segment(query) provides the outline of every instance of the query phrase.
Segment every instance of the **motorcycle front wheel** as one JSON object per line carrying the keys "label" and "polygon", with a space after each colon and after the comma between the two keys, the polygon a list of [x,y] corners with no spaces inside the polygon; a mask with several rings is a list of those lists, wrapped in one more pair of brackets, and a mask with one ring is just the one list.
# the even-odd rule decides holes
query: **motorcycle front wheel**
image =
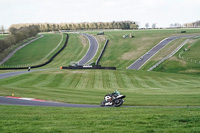
{"label": "motorcycle front wheel", "polygon": [[106,102],[105,98],[100,104],[101,107],[104,107]]}
{"label": "motorcycle front wheel", "polygon": [[123,103],[124,101],[121,99],[116,99],[114,102],[114,106],[116,107],[120,107]]}

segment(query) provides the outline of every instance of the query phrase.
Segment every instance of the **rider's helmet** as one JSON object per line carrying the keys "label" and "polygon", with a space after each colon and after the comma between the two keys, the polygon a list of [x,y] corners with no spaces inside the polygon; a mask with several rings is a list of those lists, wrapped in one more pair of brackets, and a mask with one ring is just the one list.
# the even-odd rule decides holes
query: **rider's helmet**
{"label": "rider's helmet", "polygon": [[117,90],[115,90],[114,93],[118,95],[120,95],[120,92]]}

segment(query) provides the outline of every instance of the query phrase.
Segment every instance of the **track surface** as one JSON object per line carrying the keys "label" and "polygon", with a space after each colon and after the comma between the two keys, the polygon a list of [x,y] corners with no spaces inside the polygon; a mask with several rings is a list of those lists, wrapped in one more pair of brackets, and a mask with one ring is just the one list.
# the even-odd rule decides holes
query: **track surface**
{"label": "track surface", "polygon": [[40,70],[35,70],[27,71],[29,70],[23,71],[18,71],[14,72],[2,73],[0,75],[0,79],[1,79],[14,76],[16,75],[25,74],[23,73],[28,73],[36,71],[40,71],[49,70],[51,69],[38,69]]}
{"label": "track surface", "polygon": [[141,57],[128,67],[127,69],[134,69],[138,70],[151,58],[165,46],[174,40],[180,38],[193,37],[198,36],[200,35],[184,35],[182,36],[175,36],[167,38],[163,40],[155,46]]}
{"label": "track surface", "polygon": [[88,35],[88,34],[83,33],[81,34],[88,38],[89,42],[89,48],[85,56],[79,61],[78,62],[79,65],[83,65],[87,63],[91,60],[93,60],[91,59],[95,56],[99,46],[97,41],[92,35]]}
{"label": "track surface", "polygon": [[34,101],[26,100],[11,98],[4,97],[0,97],[0,105],[14,105],[29,106],[44,106],[59,107],[75,107],[88,108],[93,107],[91,108],[97,107],[101,107],[98,105],[90,105],[76,104],[72,104],[62,103],[56,102],[40,101]]}
{"label": "track surface", "polygon": [[[18,99],[5,97],[0,97],[0,105],[9,105],[26,106],[38,106],[55,107],[69,107],[86,108],[96,108],[101,106],[98,105],[91,105],[79,104],[75,104],[61,103],[57,102],[41,101],[34,101]],[[120,106],[122,107],[126,107],[143,108],[200,108],[200,106]],[[110,107],[109,105],[108,107]]]}

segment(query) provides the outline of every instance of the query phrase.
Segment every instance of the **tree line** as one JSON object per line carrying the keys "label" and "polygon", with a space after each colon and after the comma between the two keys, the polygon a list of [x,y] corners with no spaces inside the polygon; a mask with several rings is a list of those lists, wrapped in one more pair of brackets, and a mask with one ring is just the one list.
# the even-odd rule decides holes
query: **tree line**
{"label": "tree line", "polygon": [[10,34],[5,37],[6,38],[0,39],[0,53],[3,53],[4,50],[12,46],[13,45],[15,45],[20,42],[26,39],[37,35],[39,31],[40,31],[38,26],[34,25],[32,25],[25,27],[21,27],[17,29],[18,28],[12,27],[10,27],[9,30]]}
{"label": "tree line", "polygon": [[64,30],[86,30],[107,29],[136,29],[138,28],[138,24],[135,23],[137,22],[131,21],[116,21],[118,22],[112,21],[114,22],[94,22],[90,23],[86,22],[78,23],[62,23],[58,24],[54,23],[44,23],[26,24],[15,24],[11,25],[11,27],[18,28],[27,26],[31,25],[35,25],[38,26],[40,31],[43,32],[55,31]]}

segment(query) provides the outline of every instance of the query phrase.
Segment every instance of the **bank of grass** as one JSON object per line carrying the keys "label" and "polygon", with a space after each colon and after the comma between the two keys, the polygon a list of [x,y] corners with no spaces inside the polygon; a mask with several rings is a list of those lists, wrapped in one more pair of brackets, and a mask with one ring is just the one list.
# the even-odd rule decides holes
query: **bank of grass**
{"label": "bank of grass", "polygon": [[[10,53],[18,47],[36,38],[40,36],[38,34],[36,37],[32,37],[25,40],[15,45],[13,45],[10,47],[6,49],[1,53],[0,54],[0,60],[2,60],[7,57]],[[0,67],[2,67],[1,65]]]}
{"label": "bank of grass", "polygon": [[113,133],[130,132],[169,132],[173,133],[182,132],[200,132],[200,119],[199,108],[82,108],[46,107],[38,107],[16,106],[10,106],[0,105],[0,130],[2,133],[17,132],[41,133],[45,132],[71,132],[75,133],[79,132],[84,133],[95,132],[102,133],[109,132]]}
{"label": "bank of grass", "polygon": [[128,97],[124,100],[126,100],[124,105],[136,105],[143,106],[147,105],[151,106],[155,105],[164,106],[189,106],[199,106],[200,97],[199,96],[200,92],[199,88],[200,84],[199,82],[200,78],[196,76],[190,76],[178,74],[168,74],[162,73],[141,71],[123,70],[112,71],[110,70],[62,70],[56,69],[52,70],[44,71],[30,73],[16,76],[0,80],[0,96],[7,96],[13,93],[18,97],[28,97],[61,102],[81,104],[91,104],[98,105],[103,98],[106,93],[110,93],[117,89]]}
{"label": "bank of grass", "polygon": [[[62,35],[58,33],[53,33],[49,34],[44,34],[44,37],[37,40],[26,46],[15,53],[9,60],[4,63],[4,66],[12,66],[10,67],[19,66],[25,66],[34,65],[38,64],[43,63],[49,59],[51,59],[50,58],[52,54],[47,57],[45,56],[47,55],[58,45],[61,40],[61,37]],[[63,40],[61,46],[63,46],[64,42]],[[66,36],[62,39],[65,40]],[[54,53],[59,50],[57,49]]]}
{"label": "bank of grass", "polygon": [[[177,30],[172,29],[170,30],[139,30],[111,31],[104,31],[105,35],[104,35],[106,39],[109,39],[109,43],[103,56],[101,61],[100,62],[101,65],[106,66],[114,66],[118,68],[119,69],[125,69],[137,59],[145,53],[162,40],[167,37],[171,36],[182,35],[181,33],[177,32]],[[196,33],[200,32],[200,29],[186,29],[187,33],[186,34]],[[122,36],[126,34],[129,36],[130,32],[134,37],[135,38],[129,38],[124,39]],[[98,32],[94,32],[95,34]],[[88,32],[91,33],[93,32]]]}
{"label": "bank of grass", "polygon": [[86,54],[89,47],[89,45],[88,41],[85,41],[84,46],[82,43],[82,38],[81,40],[80,35],[76,34],[69,34],[69,39],[67,45],[63,51],[55,57],[53,61],[49,64],[41,68],[60,68],[60,66],[69,66],[70,64],[70,62],[77,62],[81,59],[82,59],[85,54]]}
{"label": "bank of grass", "polygon": [[[185,45],[184,46],[183,48],[178,51],[175,55],[164,62],[155,69],[155,71],[165,72],[174,73],[194,74],[199,75],[200,73],[200,69],[199,71],[200,66],[199,61],[200,61],[199,52],[200,44],[200,40],[198,39],[191,39],[190,42]],[[189,45],[190,47],[190,51],[183,52],[183,49],[188,49]],[[184,58],[180,58],[180,56],[182,57]]]}
{"label": "bank of grass", "polygon": [[173,41],[167,45],[157,53],[149,60],[144,64],[146,65],[144,65],[139,69],[142,70],[147,70],[157,63],[158,62],[170,54],[179,46],[187,39],[185,38],[179,38],[181,39],[177,39]]}

